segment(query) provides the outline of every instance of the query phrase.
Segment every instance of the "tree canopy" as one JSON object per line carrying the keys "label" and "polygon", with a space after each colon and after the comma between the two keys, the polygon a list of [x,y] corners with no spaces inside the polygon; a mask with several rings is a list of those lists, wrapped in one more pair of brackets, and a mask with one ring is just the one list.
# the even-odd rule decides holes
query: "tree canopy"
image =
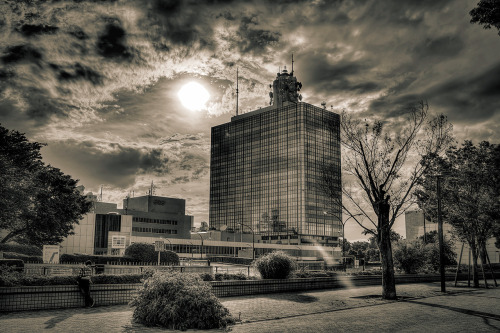
{"label": "tree canopy", "polygon": [[494,235],[500,223],[500,146],[484,141],[475,146],[471,141],[465,141],[460,148],[451,147],[443,157],[433,156],[429,159],[431,166],[421,180],[416,195],[420,207],[426,215],[434,218],[437,216],[436,197],[436,176],[440,176],[443,180],[441,185],[442,211],[443,220],[452,225],[454,232],[462,242],[467,242],[472,251],[474,283],[478,287],[478,278],[476,270],[477,259],[485,250],[486,241]]}
{"label": "tree canopy", "polygon": [[484,29],[491,29],[491,26],[496,27],[500,36],[500,1],[496,0],[481,0],[477,5],[477,7],[471,10],[469,13],[471,17],[470,23],[476,23],[483,26]]}
{"label": "tree canopy", "polygon": [[76,187],[78,182],[54,167],[43,163],[40,151],[44,144],[29,141],[24,134],[0,126],[0,176],[0,228],[7,232],[6,236],[0,240],[0,244],[10,241],[40,246],[44,244],[59,244],[67,235],[71,234],[75,223],[78,223],[82,216],[90,210],[91,205],[79,191]]}

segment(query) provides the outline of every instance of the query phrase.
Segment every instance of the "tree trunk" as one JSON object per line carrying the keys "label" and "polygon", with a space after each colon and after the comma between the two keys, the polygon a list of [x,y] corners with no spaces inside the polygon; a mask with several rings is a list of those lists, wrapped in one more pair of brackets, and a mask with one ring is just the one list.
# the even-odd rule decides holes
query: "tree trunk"
{"label": "tree trunk", "polygon": [[380,254],[382,269],[382,298],[385,299],[394,300],[397,298],[396,294],[395,279],[394,266],[393,262],[392,249],[390,238],[390,230],[385,231],[385,232],[381,230],[379,245]]}
{"label": "tree trunk", "polygon": [[381,200],[379,204],[378,225],[378,243],[380,254],[382,269],[382,298],[384,299],[395,300],[397,297],[396,292],[394,268],[390,235],[391,234],[389,224],[389,211],[390,207],[386,200]]}
{"label": "tree trunk", "polygon": [[476,249],[474,248],[476,247],[471,247],[472,249],[471,254],[472,252],[472,261],[473,261],[472,265],[473,285],[474,288],[479,288],[479,276],[477,268],[477,264],[478,254]]}

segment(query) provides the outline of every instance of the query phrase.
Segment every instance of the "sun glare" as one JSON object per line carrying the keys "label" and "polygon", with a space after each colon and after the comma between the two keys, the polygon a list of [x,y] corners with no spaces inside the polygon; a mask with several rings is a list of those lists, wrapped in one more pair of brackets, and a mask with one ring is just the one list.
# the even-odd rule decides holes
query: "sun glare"
{"label": "sun glare", "polygon": [[203,109],[210,96],[208,92],[203,86],[195,82],[191,82],[184,85],[178,92],[178,96],[183,106],[190,110],[194,111],[198,111]]}

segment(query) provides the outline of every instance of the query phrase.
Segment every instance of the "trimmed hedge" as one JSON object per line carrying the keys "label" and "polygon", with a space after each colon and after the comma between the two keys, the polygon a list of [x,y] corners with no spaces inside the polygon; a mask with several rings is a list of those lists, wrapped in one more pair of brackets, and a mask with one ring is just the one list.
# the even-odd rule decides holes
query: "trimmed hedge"
{"label": "trimmed hedge", "polygon": [[24,261],[22,262],[26,262],[43,263],[43,257],[41,256],[34,256],[28,255],[12,252],[4,252],[3,255],[5,259],[18,259]]}
{"label": "trimmed hedge", "polygon": [[236,280],[246,280],[250,279],[245,275],[241,273],[236,274],[222,273],[217,273],[214,275],[206,273],[202,274],[200,274],[201,279],[204,281],[215,281]]}
{"label": "trimmed hedge", "polygon": [[[77,285],[77,275],[65,276],[45,276],[41,275],[27,276],[24,273],[15,271],[12,267],[0,266],[0,287],[27,286],[67,285]],[[145,276],[145,274],[122,275],[96,275],[92,276],[92,284],[120,284],[141,283]]]}
{"label": "trimmed hedge", "polygon": [[29,245],[18,244],[6,243],[2,243],[4,244],[0,244],[0,251],[7,252],[9,252],[21,254],[28,256],[34,256],[32,257],[41,256],[43,254],[41,249],[35,246]]}
{"label": "trimmed hedge", "polygon": [[121,257],[111,256],[99,256],[95,255],[77,254],[62,254],[60,257],[60,263],[83,263],[89,260],[96,264],[106,264],[109,262],[127,263],[128,262],[138,262],[132,258],[125,256]]}

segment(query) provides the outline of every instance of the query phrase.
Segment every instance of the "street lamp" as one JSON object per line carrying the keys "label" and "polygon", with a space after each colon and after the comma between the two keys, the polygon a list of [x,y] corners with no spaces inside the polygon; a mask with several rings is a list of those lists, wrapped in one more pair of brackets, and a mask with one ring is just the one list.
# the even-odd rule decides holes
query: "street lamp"
{"label": "street lamp", "polygon": [[[342,226],[342,263],[343,271],[345,271],[346,270],[344,257],[345,255],[345,225],[348,221],[350,219],[355,217],[353,216],[348,217],[343,223],[341,219],[340,222]],[[328,215],[329,213],[326,211],[324,211],[324,215]]]}
{"label": "street lamp", "polygon": [[255,236],[253,229],[249,226],[242,223],[236,222],[237,224],[241,225],[250,229],[252,233],[252,259],[255,260],[255,247],[254,234]]}
{"label": "street lamp", "polygon": [[191,234],[198,234],[200,236],[201,240],[201,259],[203,259],[203,254],[204,244],[204,240],[201,234],[205,234],[208,232],[198,232],[194,231],[196,232],[191,232]]}
{"label": "street lamp", "polygon": [[169,242],[169,245],[171,251],[172,249],[172,245],[171,241],[167,238],[161,238]]}

